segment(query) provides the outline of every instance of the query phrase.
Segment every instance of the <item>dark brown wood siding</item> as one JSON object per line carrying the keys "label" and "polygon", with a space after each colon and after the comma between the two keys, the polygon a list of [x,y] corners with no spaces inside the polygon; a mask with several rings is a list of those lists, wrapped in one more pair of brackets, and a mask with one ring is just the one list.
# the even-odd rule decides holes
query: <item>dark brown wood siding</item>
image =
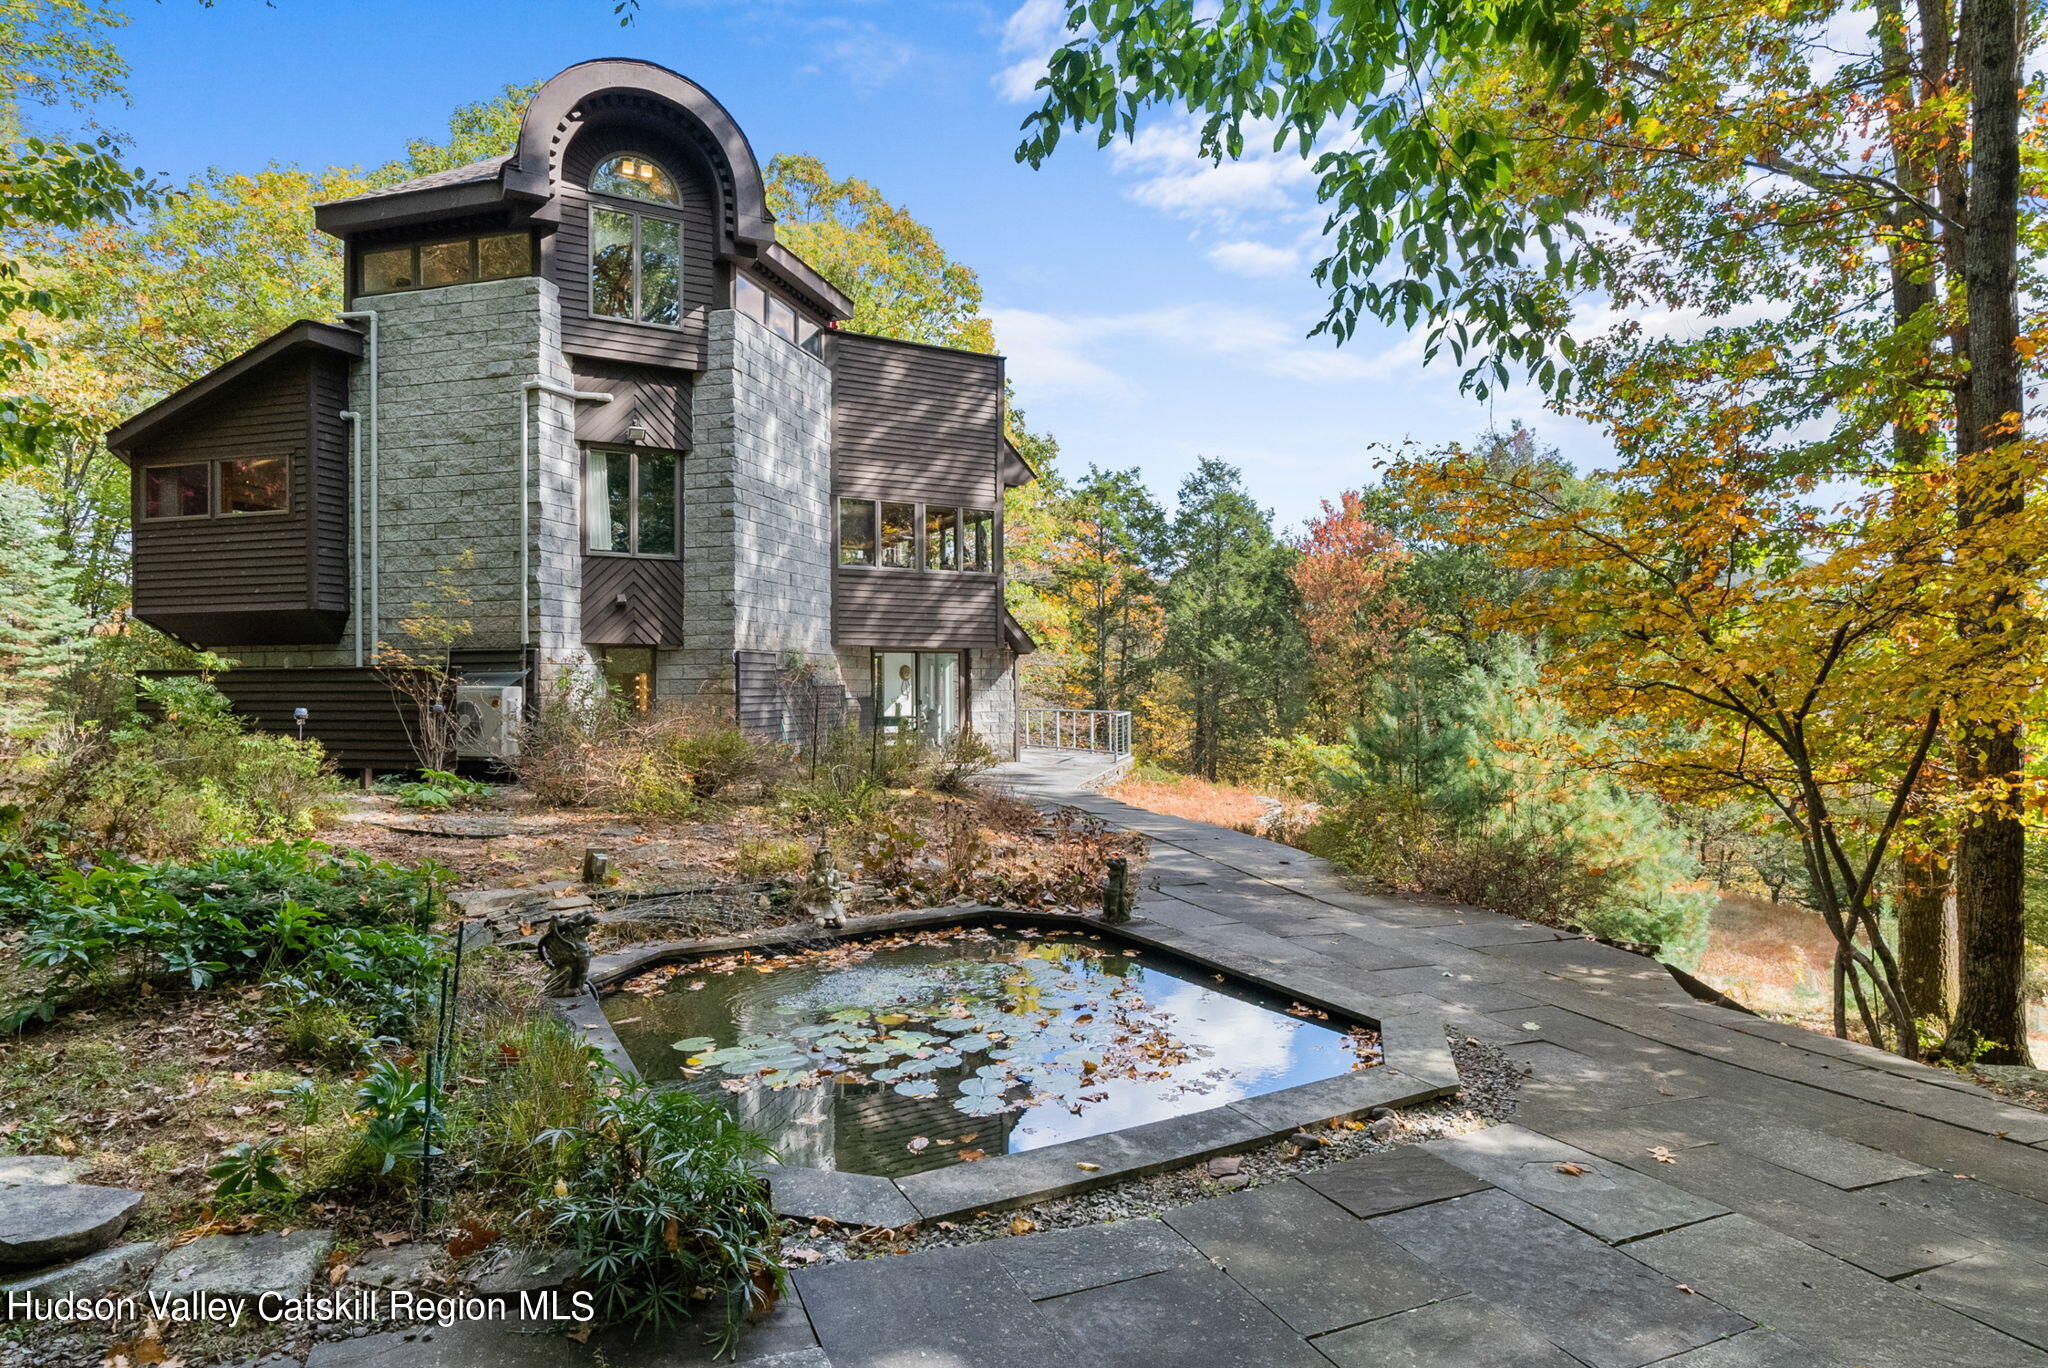
{"label": "dark brown wood siding", "polygon": [[[646,127],[632,127],[615,121],[592,122],[577,132],[563,156],[559,184],[560,223],[545,248],[545,271],[558,285],[561,302],[563,349],[570,354],[701,370],[706,364],[708,315],[718,305],[717,224],[719,201],[716,183],[699,152]],[[590,314],[590,224],[592,206],[601,204],[681,221],[683,251],[680,326],[668,327],[595,317]],[[656,158],[676,179],[682,205],[672,208],[594,196],[586,188],[590,176],[605,156],[635,150]]]}
{"label": "dark brown wood siding", "polygon": [[584,444],[617,444],[625,442],[628,428],[637,420],[647,432],[645,446],[685,452],[691,445],[691,376],[686,372],[586,358],[578,358],[574,364],[574,385],[578,390],[613,394],[611,403],[578,403],[576,439]]}
{"label": "dark brown wood siding", "polygon": [[582,566],[582,607],[583,641],[591,645],[675,646],[685,644],[684,568],[683,561],[586,553]]}
{"label": "dark brown wood siding", "polygon": [[[134,600],[136,616],[197,645],[309,644],[336,640],[347,609],[347,434],[339,413],[345,402],[345,361],[286,356],[225,388],[190,418],[131,450]],[[156,521],[141,518],[144,470],[153,465],[215,459],[226,456],[283,456],[289,461],[289,510],[284,513]]]}
{"label": "dark brown wood siding", "polygon": [[999,465],[1004,366],[1000,357],[917,345],[847,333],[834,333],[827,338],[826,357],[832,373],[834,485],[841,495],[946,503],[992,509],[1000,505]]}
{"label": "dark brown wood siding", "polygon": [[833,639],[836,644],[901,648],[978,648],[999,646],[1000,581],[993,576],[841,567],[834,574]]}

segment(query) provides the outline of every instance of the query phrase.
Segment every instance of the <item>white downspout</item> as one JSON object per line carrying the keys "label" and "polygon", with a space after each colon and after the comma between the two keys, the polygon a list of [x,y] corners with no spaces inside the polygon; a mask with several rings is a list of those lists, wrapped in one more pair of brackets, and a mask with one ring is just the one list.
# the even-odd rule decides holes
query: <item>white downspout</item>
{"label": "white downspout", "polygon": [[[357,627],[357,664],[362,664],[364,634],[367,629],[371,650],[376,648],[381,612],[380,583],[380,450],[379,395],[381,384],[379,361],[379,314],[375,311],[356,310],[339,312],[338,317],[347,321],[367,321],[368,413],[367,531],[368,583],[367,622],[359,613]],[[358,483],[358,526],[363,523],[360,477]]]}
{"label": "white downspout", "polygon": [[610,403],[614,396],[606,392],[578,390],[537,377],[524,383],[521,394],[519,479],[521,496],[519,505],[521,652],[532,644],[530,559],[531,553],[531,442],[528,403],[536,394],[544,393],[573,401]]}
{"label": "white downspout", "polygon": [[362,433],[361,415],[351,408],[337,415],[350,426],[350,475],[351,483],[350,538],[351,571],[350,580],[350,615],[354,636],[354,665],[359,669],[364,666],[363,563],[362,530],[363,516]]}

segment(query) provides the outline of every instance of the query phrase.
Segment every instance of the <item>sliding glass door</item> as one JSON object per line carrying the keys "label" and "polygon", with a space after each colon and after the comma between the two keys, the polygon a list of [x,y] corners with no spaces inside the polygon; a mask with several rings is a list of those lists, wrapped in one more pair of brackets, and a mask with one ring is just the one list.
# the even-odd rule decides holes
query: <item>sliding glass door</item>
{"label": "sliding glass door", "polygon": [[961,655],[957,652],[875,651],[874,656],[874,690],[876,726],[884,741],[922,741],[939,745],[948,743],[958,734],[962,713]]}

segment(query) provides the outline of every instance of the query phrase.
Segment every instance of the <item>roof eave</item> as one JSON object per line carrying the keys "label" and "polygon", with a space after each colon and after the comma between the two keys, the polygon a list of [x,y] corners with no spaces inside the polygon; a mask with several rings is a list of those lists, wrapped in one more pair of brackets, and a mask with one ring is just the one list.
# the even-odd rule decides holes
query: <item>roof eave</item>
{"label": "roof eave", "polygon": [[467,213],[476,213],[509,204],[538,204],[547,198],[545,176],[536,190],[529,176],[515,172],[484,180],[447,186],[426,187],[415,191],[334,201],[315,206],[315,224],[320,230],[342,239],[372,229],[403,227]]}
{"label": "roof eave", "polygon": [[349,327],[302,319],[293,323],[204,376],[178,390],[122,423],[106,435],[106,446],[120,456],[190,415],[228,386],[284,356],[306,349],[326,350],[356,361],[363,355],[363,334]]}

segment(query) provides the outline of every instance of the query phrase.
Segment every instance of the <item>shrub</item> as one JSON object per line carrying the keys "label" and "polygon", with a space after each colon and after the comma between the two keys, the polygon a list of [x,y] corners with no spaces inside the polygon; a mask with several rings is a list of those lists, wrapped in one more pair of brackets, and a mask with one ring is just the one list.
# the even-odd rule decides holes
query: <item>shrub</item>
{"label": "shrub", "polygon": [[414,872],[312,843],[276,843],[222,852],[200,863],[157,865],[115,861],[84,869],[61,865],[42,875],[17,865],[9,873],[18,903],[32,909],[19,960],[43,976],[38,996],[0,1017],[0,1029],[14,1030],[36,1018],[47,1020],[68,1000],[115,984],[175,977],[196,990],[223,980],[261,979],[292,1008],[338,1007],[380,1034],[406,1034],[438,971],[442,953],[426,932],[439,902],[438,873],[431,865]]}
{"label": "shrub", "polygon": [[637,1322],[661,1331],[691,1317],[703,1306],[721,1318],[713,1338],[723,1351],[736,1342],[746,1314],[784,1291],[786,1277],[763,1165],[771,1155],[764,1140],[744,1128],[714,1102],[683,1091],[655,1089],[636,1077],[614,1073],[575,1122],[544,1133],[531,1218],[536,1227],[573,1250],[603,1323]]}
{"label": "shrub", "polygon": [[736,844],[732,865],[733,875],[744,880],[757,880],[790,874],[805,868],[810,856],[809,850],[801,840],[785,837],[767,837],[748,834],[740,837]]}
{"label": "shrub", "polygon": [[1658,802],[1573,763],[1593,739],[1537,688],[1534,656],[1514,652],[1493,665],[1469,670],[1435,698],[1400,684],[1384,689],[1381,708],[1351,727],[1342,764],[1325,773],[1333,802],[1303,841],[1312,850],[1391,883],[1617,939],[1655,944],[1677,963],[1693,963],[1702,948],[1712,899],[1678,829]]}
{"label": "shrub", "polygon": [[752,783],[759,783],[774,771],[780,758],[777,748],[756,740],[735,726],[701,726],[696,719],[686,714],[673,719],[661,738],[668,762],[686,775],[693,791],[699,799],[712,799]]}
{"label": "shrub", "polygon": [[380,790],[394,795],[403,807],[429,810],[443,810],[485,797],[490,791],[487,784],[445,770],[422,770],[419,781],[389,780],[379,783]]}

